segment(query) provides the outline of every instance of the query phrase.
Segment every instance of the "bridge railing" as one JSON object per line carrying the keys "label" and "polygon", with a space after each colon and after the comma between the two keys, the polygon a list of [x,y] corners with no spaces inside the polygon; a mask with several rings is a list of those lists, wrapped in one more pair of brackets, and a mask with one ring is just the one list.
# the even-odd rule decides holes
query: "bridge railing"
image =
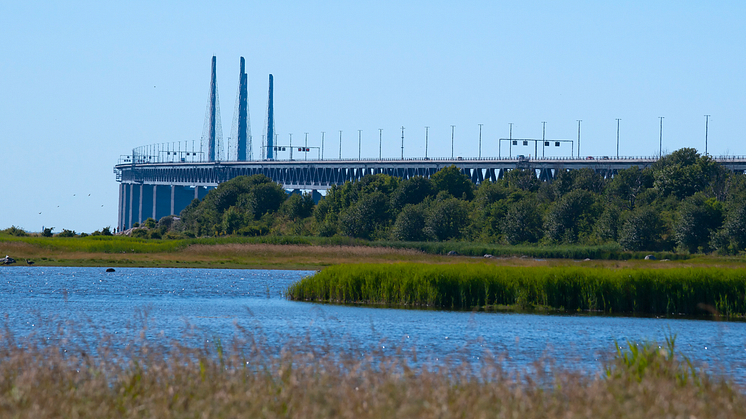
{"label": "bridge railing", "polygon": [[[309,162],[364,162],[368,163],[377,162],[450,162],[456,163],[462,161],[471,162],[506,162],[510,161],[523,162],[576,162],[587,161],[600,162],[657,161],[659,157],[655,156],[549,156],[540,157],[515,155],[517,156],[465,157],[407,157],[403,159],[394,157],[370,158],[346,158],[276,159],[270,161],[279,163],[284,162],[302,163]],[[137,147],[132,154],[120,155],[117,165],[130,164],[194,163],[206,163],[201,152],[197,151],[190,151],[162,149],[153,149],[147,152],[149,146]],[[710,157],[718,161],[731,161],[746,160],[746,155],[725,155],[717,156],[711,155]],[[234,160],[223,160],[224,163],[237,162]],[[268,162],[271,160],[252,160],[256,162]]]}

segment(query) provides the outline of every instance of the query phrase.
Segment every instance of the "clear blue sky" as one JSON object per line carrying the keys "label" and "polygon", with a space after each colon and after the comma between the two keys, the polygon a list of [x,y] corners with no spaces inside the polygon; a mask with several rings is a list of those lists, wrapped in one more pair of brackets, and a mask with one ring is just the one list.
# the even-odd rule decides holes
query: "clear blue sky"
{"label": "clear blue sky", "polygon": [[0,140],[2,192],[0,203],[0,229],[14,225],[38,232],[43,225],[89,232],[117,222],[118,187],[112,169],[119,156],[142,144],[200,139],[207,101],[211,55],[218,56],[218,80],[225,138],[229,135],[238,81],[239,56],[247,57],[251,119],[257,157],[267,99],[267,74],[274,73],[276,125],[281,141],[291,133],[297,142],[309,131],[310,145],[319,146],[321,131],[327,131],[327,157],[337,156],[339,130],[343,130],[343,156],[357,156],[357,130],[363,130],[363,156],[378,156],[378,128],[383,128],[384,157],[400,155],[400,126],[405,126],[405,156],[424,155],[424,126],[430,126],[430,156],[450,156],[450,125],[456,125],[456,156],[477,156],[478,124],[483,123],[483,156],[497,155],[497,138],[508,136],[508,122],[514,122],[513,137],[541,138],[541,121],[547,121],[547,138],[576,138],[578,119],[582,119],[582,155],[615,155],[616,118],[621,118],[621,155],[657,155],[659,116],[664,116],[663,150],[691,147],[704,151],[705,114],[711,114],[709,150],[711,154],[746,154],[740,126],[746,113],[746,3],[739,1],[549,1],[201,2],[64,2],[8,1],[0,3]]}

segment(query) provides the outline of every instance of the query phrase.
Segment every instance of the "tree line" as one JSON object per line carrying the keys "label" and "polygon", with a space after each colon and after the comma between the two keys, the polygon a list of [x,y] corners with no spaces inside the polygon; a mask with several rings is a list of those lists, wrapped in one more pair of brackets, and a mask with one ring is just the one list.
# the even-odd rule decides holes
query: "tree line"
{"label": "tree line", "polygon": [[664,157],[648,168],[634,167],[620,171],[611,178],[605,178],[590,169],[560,171],[551,182],[541,182],[533,170],[511,170],[500,180],[475,185],[454,166],[443,168],[430,178],[414,177],[406,180],[382,174],[372,175],[331,188],[316,205],[310,194],[287,194],[280,185],[263,175],[236,178],[221,184],[202,200],[195,200],[178,216],[148,221],[151,233],[143,232],[142,236],[156,232],[156,237],[243,235],[314,235],[327,237],[337,235],[373,240],[418,241],[440,241],[453,240],[508,244],[596,244],[615,243],[628,250],[738,253],[746,248],[746,176],[730,171],[709,157],[698,154],[695,149],[683,148]]}

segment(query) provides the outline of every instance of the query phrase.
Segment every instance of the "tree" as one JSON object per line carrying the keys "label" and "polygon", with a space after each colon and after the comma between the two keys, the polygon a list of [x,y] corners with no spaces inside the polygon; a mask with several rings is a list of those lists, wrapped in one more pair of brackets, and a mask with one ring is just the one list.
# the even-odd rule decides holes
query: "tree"
{"label": "tree", "polygon": [[53,235],[52,231],[54,230],[54,227],[49,227],[51,228],[43,228],[41,235],[44,237],[52,237]]}
{"label": "tree", "polygon": [[388,209],[387,200],[384,194],[380,192],[375,192],[365,196],[358,202],[343,212],[339,219],[339,226],[341,231],[346,235],[352,237],[369,239],[378,228],[383,228],[387,224],[388,218]]}
{"label": "tree", "polygon": [[626,208],[630,210],[635,208],[638,195],[647,189],[653,187],[653,175],[651,169],[641,169],[636,166],[630,167],[632,168],[620,170],[614,177],[607,187],[607,196],[610,200],[614,200],[618,199],[626,204]]}
{"label": "tree", "polygon": [[473,199],[474,193],[474,186],[468,177],[461,173],[461,171],[454,165],[452,165],[441,169],[430,177],[436,192],[445,191],[454,197],[457,198],[469,200]]}
{"label": "tree", "polygon": [[611,204],[607,205],[602,213],[595,223],[594,228],[596,236],[603,241],[616,241],[618,238],[618,233],[620,224],[621,212],[618,206]]}
{"label": "tree", "polygon": [[675,227],[675,235],[677,244],[691,253],[697,252],[700,248],[705,251],[708,250],[709,241],[713,231],[717,230],[721,226],[723,219],[723,211],[722,204],[713,198],[707,198],[703,193],[698,193],[687,199],[679,206],[678,216],[678,220]]}
{"label": "tree", "polygon": [[396,190],[392,193],[391,204],[395,210],[400,210],[409,204],[416,205],[420,203],[428,197],[435,195],[435,188],[432,181],[430,179],[420,176],[416,176],[401,182]]}
{"label": "tree", "polygon": [[234,205],[226,210],[223,214],[222,225],[222,229],[225,233],[230,235],[235,233],[244,226],[244,218],[241,212],[237,210]]}
{"label": "tree", "polygon": [[545,226],[547,236],[553,241],[562,242],[573,243],[577,241],[579,233],[589,233],[596,217],[598,211],[594,203],[595,199],[592,193],[582,189],[577,189],[566,194],[553,204],[548,211]]}
{"label": "tree", "polygon": [[636,209],[627,219],[624,223],[620,232],[619,243],[625,250],[656,250],[659,246],[661,239],[661,233],[663,229],[662,222],[656,211],[647,206]]}
{"label": "tree", "polygon": [[507,198],[510,194],[511,191],[506,187],[504,182],[500,181],[497,182],[485,181],[477,189],[474,200],[477,204],[483,207]]}
{"label": "tree", "polygon": [[463,201],[455,198],[438,199],[434,202],[427,215],[425,223],[425,233],[433,239],[442,240],[446,240],[459,237],[463,228],[468,224],[468,213],[464,205]]}
{"label": "tree", "polygon": [[509,171],[505,176],[505,180],[510,187],[519,189],[530,192],[536,192],[540,187],[542,183],[537,177],[535,171],[531,169],[515,169]]}
{"label": "tree", "polygon": [[728,212],[722,227],[718,232],[714,234],[711,243],[714,248],[722,252],[728,253],[742,251],[746,246],[746,202],[740,202],[732,207]]}
{"label": "tree", "polygon": [[291,219],[295,220],[309,217],[313,212],[315,204],[312,195],[308,193],[302,194],[293,193],[282,205],[280,211]]}
{"label": "tree", "polygon": [[534,243],[539,241],[543,233],[541,215],[538,209],[538,205],[536,201],[532,199],[525,199],[514,203],[509,206],[503,224],[503,231],[506,241],[510,244],[518,244],[526,242]]}
{"label": "tree", "polygon": [[694,148],[682,148],[659,160],[653,167],[655,181],[653,186],[662,192],[664,196],[672,195],[679,199],[683,199],[709,187],[718,192],[726,178],[724,168],[708,156],[700,156]]}
{"label": "tree", "polygon": [[407,241],[420,241],[425,240],[425,235],[423,231],[426,225],[425,222],[426,214],[424,208],[420,205],[413,205],[409,204],[402,209],[397,218],[392,230],[392,237],[394,240]]}
{"label": "tree", "polygon": [[156,224],[156,222],[152,217],[148,217],[143,223],[143,226],[149,229],[155,228]]}

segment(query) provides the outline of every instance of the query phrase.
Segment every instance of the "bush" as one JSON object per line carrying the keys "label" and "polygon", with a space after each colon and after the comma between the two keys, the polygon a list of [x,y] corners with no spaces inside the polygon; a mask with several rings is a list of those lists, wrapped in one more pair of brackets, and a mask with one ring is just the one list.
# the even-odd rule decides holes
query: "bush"
{"label": "bush", "polygon": [[14,227],[16,226],[11,226],[11,227],[1,231],[2,233],[13,236],[20,237],[24,237],[28,236],[28,232],[27,234],[22,228]]}
{"label": "bush", "polygon": [[54,230],[54,227],[49,227],[51,228],[44,228],[41,233],[42,237],[52,237],[53,235],[52,231]]}
{"label": "bush", "polygon": [[75,231],[72,231],[64,228],[62,232],[57,234],[57,237],[75,237],[76,234]]}
{"label": "bush", "polygon": [[131,237],[138,238],[148,238],[149,234],[147,230],[143,228],[137,228],[137,229],[132,230]]}

